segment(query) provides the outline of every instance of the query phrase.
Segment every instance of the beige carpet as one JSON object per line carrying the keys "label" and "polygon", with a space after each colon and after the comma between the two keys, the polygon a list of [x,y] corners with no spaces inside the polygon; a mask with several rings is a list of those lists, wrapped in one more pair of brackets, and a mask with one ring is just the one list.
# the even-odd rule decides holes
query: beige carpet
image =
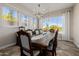
{"label": "beige carpet", "polygon": [[[72,42],[64,41],[58,41],[57,54],[57,56],[79,56],[79,50]],[[20,51],[18,46],[13,46],[0,50],[0,56],[20,56]]]}

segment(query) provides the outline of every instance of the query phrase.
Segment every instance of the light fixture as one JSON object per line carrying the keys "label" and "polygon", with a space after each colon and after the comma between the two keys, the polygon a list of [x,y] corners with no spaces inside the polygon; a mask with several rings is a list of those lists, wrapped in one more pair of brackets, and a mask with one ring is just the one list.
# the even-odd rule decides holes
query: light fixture
{"label": "light fixture", "polygon": [[36,6],[38,7],[33,10],[37,12],[34,14],[37,18],[42,18],[43,14],[42,11],[44,10],[41,10],[41,5],[39,4]]}

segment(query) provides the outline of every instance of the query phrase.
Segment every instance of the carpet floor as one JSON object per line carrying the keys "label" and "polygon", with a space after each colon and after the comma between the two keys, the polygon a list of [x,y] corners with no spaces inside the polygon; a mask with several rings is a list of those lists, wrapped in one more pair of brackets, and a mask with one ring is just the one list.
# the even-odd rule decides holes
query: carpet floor
{"label": "carpet floor", "polygon": [[[57,56],[79,56],[79,48],[76,47],[72,42],[66,41],[58,41],[57,54]],[[0,50],[0,56],[20,56],[20,50],[18,46],[13,46]]]}

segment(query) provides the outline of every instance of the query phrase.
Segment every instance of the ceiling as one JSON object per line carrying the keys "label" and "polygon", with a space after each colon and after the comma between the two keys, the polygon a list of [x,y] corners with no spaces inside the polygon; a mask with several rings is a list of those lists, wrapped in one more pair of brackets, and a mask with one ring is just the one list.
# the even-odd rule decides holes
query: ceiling
{"label": "ceiling", "polygon": [[24,7],[27,8],[31,13],[35,15],[35,14],[39,14],[43,15],[44,13],[44,15],[50,12],[56,11],[62,9],[68,8],[73,6],[75,4],[73,3],[24,3],[20,5],[26,6]]}

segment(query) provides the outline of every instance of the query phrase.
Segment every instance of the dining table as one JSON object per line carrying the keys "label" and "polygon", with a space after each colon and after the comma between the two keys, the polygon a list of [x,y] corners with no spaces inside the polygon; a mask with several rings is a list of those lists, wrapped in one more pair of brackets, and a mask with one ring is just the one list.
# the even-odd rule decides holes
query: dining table
{"label": "dining table", "polygon": [[34,35],[31,37],[32,45],[32,46],[38,48],[36,49],[41,50],[41,54],[46,56],[47,52],[46,53],[47,49],[50,39],[51,41],[53,37],[54,39],[55,33],[47,32],[45,33],[43,33],[39,35]]}
{"label": "dining table", "polygon": [[53,37],[54,39],[55,33],[47,32],[42,34],[32,36],[31,39],[33,45],[38,47],[39,48],[44,48],[48,46],[50,39],[51,41]]}

